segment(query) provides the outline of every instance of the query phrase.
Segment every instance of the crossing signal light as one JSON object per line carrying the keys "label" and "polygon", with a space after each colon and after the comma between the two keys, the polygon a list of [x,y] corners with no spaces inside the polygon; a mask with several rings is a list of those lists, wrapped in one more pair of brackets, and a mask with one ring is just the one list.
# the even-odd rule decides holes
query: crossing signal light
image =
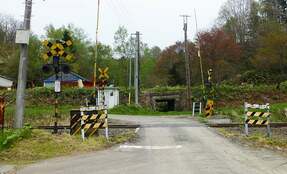
{"label": "crossing signal light", "polygon": [[52,68],[47,64],[45,65],[43,65],[42,70],[43,72],[49,74],[52,70]]}
{"label": "crossing signal light", "polygon": [[62,64],[61,67],[61,71],[65,74],[71,73],[70,72],[70,67],[66,64]]}

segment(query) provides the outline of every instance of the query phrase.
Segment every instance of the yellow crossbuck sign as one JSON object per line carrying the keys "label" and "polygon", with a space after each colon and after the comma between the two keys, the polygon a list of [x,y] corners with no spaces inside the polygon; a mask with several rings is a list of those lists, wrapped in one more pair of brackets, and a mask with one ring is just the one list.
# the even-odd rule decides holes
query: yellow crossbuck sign
{"label": "yellow crossbuck sign", "polygon": [[110,69],[108,67],[104,69],[98,68],[100,69],[98,69],[100,73],[99,79],[109,79],[108,70]]}
{"label": "yellow crossbuck sign", "polygon": [[68,61],[72,60],[73,56],[68,54],[65,52],[65,48],[72,46],[72,44],[73,44],[71,40],[65,41],[58,41],[55,43],[53,43],[47,40],[45,40],[44,42],[43,40],[43,45],[47,47],[50,50],[47,53],[43,54],[43,58],[46,62],[49,58],[49,57],[56,56],[62,57],[66,59]]}

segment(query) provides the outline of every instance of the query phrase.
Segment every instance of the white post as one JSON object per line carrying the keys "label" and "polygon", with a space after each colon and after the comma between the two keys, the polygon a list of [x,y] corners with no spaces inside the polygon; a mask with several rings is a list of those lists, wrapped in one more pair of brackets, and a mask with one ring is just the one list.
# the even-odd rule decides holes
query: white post
{"label": "white post", "polygon": [[248,137],[249,132],[248,131],[248,123],[246,123],[246,122],[248,118],[247,114],[248,110],[248,106],[247,105],[249,104],[245,102],[244,105],[244,109],[245,119],[244,123],[245,121],[244,125],[245,123],[245,133]]}
{"label": "white post", "polygon": [[192,115],[194,118],[195,114],[195,102],[193,102],[192,109]]}
{"label": "white post", "polygon": [[[270,120],[270,114],[267,118],[268,123],[267,126],[267,134],[270,139],[272,132],[271,134]],[[270,108],[269,103],[266,104],[267,108],[267,112],[270,113]]]}
{"label": "white post", "polygon": [[82,127],[84,124],[84,119],[83,121],[82,117],[84,114],[82,110],[81,113],[81,135],[84,142],[85,138],[85,133],[83,128]]}
{"label": "white post", "polygon": [[106,126],[105,131],[106,139],[109,140],[109,136],[108,125],[108,114],[106,109],[105,111],[106,116],[105,123],[106,121]]}

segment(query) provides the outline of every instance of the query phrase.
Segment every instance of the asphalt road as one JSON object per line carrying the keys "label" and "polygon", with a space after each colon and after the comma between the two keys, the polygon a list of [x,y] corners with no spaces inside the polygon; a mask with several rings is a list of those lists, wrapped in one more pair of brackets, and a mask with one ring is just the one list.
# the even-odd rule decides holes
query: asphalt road
{"label": "asphalt road", "polygon": [[226,139],[216,134],[213,129],[208,128],[193,120],[185,118],[151,117],[131,117],[123,116],[118,119],[133,121],[145,126],[138,131],[140,138],[136,143],[124,144],[108,150],[86,154],[75,156],[52,159],[29,166],[18,171],[19,174],[80,174],[78,173],[87,174],[287,174],[287,159],[279,155],[269,151],[252,149],[233,143]]}

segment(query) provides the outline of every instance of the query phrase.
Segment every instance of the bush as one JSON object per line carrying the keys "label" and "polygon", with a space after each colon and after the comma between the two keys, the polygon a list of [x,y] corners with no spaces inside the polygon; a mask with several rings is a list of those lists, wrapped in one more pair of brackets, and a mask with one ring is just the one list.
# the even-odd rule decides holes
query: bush
{"label": "bush", "polygon": [[22,129],[12,130],[5,130],[4,132],[0,133],[0,150],[2,150],[8,148],[14,143],[22,139],[28,138],[30,137],[32,132],[31,130],[31,126],[27,125]]}

